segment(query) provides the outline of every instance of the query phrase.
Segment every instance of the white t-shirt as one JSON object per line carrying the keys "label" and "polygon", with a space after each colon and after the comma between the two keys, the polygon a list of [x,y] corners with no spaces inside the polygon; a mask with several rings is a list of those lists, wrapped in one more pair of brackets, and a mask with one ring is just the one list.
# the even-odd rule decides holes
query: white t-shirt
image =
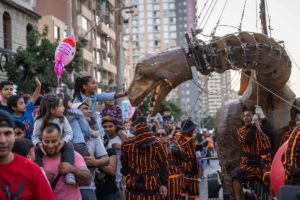
{"label": "white t-shirt", "polygon": [[[116,182],[118,188],[119,188],[122,176],[122,175],[120,171],[122,167],[121,162],[121,150],[116,150],[118,161],[117,160],[117,165]],[[122,142],[121,137],[117,136],[111,139],[109,139],[108,147],[111,148],[112,148],[112,145],[116,143],[116,144],[120,144],[121,146]]]}
{"label": "white t-shirt", "polygon": [[[91,154],[92,152],[96,159],[97,159],[103,156],[107,155],[106,149],[105,148],[103,142],[100,137],[97,138],[92,138],[86,142],[89,151]],[[92,175],[92,181],[90,185],[88,186],[80,186],[80,189],[91,189],[96,190],[95,181],[94,179],[95,177],[96,168],[90,168],[90,171]]]}

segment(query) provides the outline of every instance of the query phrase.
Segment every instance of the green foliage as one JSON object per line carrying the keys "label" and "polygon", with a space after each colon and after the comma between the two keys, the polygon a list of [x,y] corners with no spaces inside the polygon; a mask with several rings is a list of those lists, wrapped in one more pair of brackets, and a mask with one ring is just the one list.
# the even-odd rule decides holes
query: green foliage
{"label": "green foliage", "polygon": [[[51,42],[47,37],[48,32],[48,28],[46,26],[41,34],[35,27],[28,35],[27,38],[27,46],[25,49],[22,47],[18,48],[16,53],[11,56],[8,61],[4,67],[7,73],[8,79],[18,86],[18,92],[32,93],[35,88],[35,84],[34,77],[37,76],[40,80],[42,84],[42,90],[45,94],[49,92],[57,87],[57,79],[53,69],[54,69],[54,58],[55,50],[59,42]],[[82,57],[81,52],[82,44],[77,41],[76,48],[76,54],[73,60],[69,65],[65,67],[65,71],[62,76],[61,82],[65,84],[70,88],[73,86],[69,77],[72,71],[79,71],[82,61]]]}
{"label": "green foliage", "polygon": [[202,124],[203,128],[205,128],[209,130],[213,129],[214,127],[214,117],[212,116],[208,116],[204,118],[202,118]]}
{"label": "green foliage", "polygon": [[[173,115],[175,121],[181,120],[180,119],[183,114],[182,110],[181,109],[177,103],[173,101],[168,101],[164,100],[160,103],[159,112],[162,114],[165,108],[166,107],[170,107],[172,111],[172,115]],[[145,101],[139,108],[143,113],[148,113],[149,109],[150,97],[148,97]]]}
{"label": "green foliage", "polygon": [[177,102],[171,100],[169,101],[163,100],[160,105],[159,112],[162,113],[163,113],[163,112],[166,107],[170,107],[172,111],[172,115],[173,115],[175,121],[181,120],[180,119],[183,114],[183,113]]}

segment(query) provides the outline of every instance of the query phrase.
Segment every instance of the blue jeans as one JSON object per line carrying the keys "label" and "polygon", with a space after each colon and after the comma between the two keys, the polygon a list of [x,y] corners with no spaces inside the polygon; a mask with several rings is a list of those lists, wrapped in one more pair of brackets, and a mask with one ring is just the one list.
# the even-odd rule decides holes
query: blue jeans
{"label": "blue jeans", "polygon": [[91,189],[80,189],[80,190],[82,197],[83,200],[97,200],[95,192],[95,190]]}

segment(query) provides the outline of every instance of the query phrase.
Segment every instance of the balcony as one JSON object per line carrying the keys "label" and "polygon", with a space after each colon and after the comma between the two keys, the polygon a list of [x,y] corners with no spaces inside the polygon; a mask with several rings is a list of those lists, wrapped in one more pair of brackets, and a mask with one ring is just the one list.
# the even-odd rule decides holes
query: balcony
{"label": "balcony", "polygon": [[81,14],[87,18],[88,20],[92,21],[93,19],[93,14],[86,6],[82,5],[81,8]]}
{"label": "balcony", "polygon": [[93,62],[93,54],[85,48],[83,48],[83,59],[89,61],[89,62]]}
{"label": "balcony", "polygon": [[100,26],[98,26],[98,30],[103,33],[107,35],[115,41],[116,39],[116,33],[104,23],[102,22]]}
{"label": "balcony", "polygon": [[103,64],[102,68],[103,66],[103,70],[104,69],[107,71],[112,72],[110,73],[116,74],[117,72],[117,67],[116,66],[109,63],[105,60],[102,60]]}

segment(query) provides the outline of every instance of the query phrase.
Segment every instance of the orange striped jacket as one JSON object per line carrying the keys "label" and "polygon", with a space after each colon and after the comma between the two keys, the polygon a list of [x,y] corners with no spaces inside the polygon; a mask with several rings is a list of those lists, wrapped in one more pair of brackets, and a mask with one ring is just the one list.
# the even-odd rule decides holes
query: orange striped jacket
{"label": "orange striped jacket", "polygon": [[196,156],[195,140],[193,137],[189,137],[182,135],[181,135],[177,141],[177,143],[185,153],[186,155],[181,165],[182,169],[182,172],[185,174],[194,175],[198,175],[199,173],[199,168]]}
{"label": "orange striped jacket", "polygon": [[140,123],[137,127],[135,131],[135,136],[127,139],[123,142],[121,150],[122,150],[122,157],[121,155],[122,166],[121,173],[126,176],[126,180],[127,190],[132,192],[139,193],[149,194],[154,191],[158,191],[161,185],[167,186],[168,180],[168,164],[166,155],[167,155],[162,145],[158,141],[145,123]]}
{"label": "orange striped jacket", "polygon": [[297,126],[292,132],[290,136],[286,152],[283,155],[282,160],[285,171],[286,177],[285,176],[286,182],[286,183],[291,184],[300,184],[300,126]]}
{"label": "orange striped jacket", "polygon": [[249,177],[260,171],[263,173],[270,170],[272,159],[272,151],[270,138],[266,135],[258,130],[255,125],[248,125],[242,127],[238,129],[237,134],[237,138],[241,145],[241,149],[242,153],[240,161],[240,167],[247,172]]}

